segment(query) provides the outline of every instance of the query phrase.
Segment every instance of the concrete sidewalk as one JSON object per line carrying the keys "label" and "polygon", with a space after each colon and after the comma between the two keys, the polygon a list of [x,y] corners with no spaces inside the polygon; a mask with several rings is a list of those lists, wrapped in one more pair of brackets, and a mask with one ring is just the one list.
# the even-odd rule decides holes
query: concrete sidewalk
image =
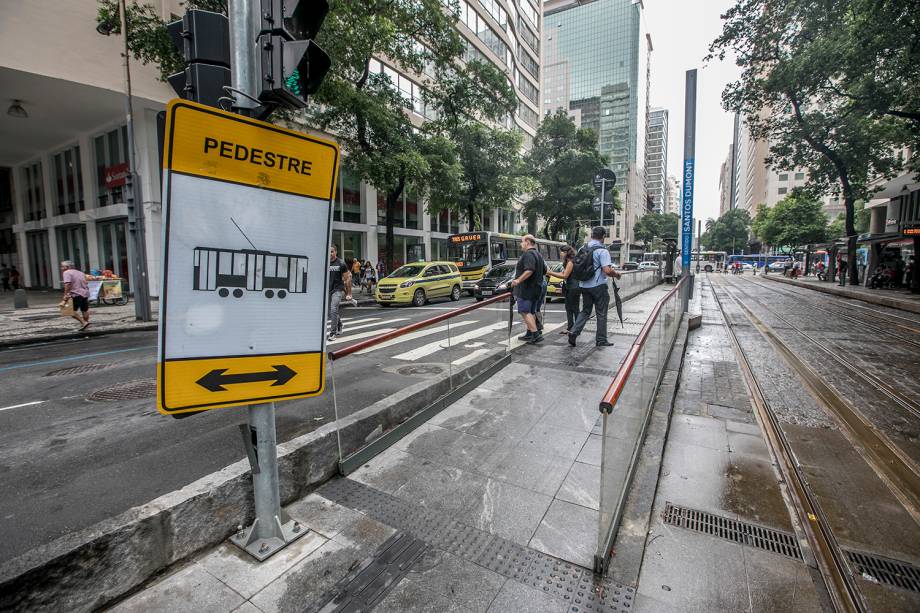
{"label": "concrete sidewalk", "polygon": [[791,285],[796,285],[820,292],[847,298],[859,300],[869,303],[916,313],[920,313],[920,294],[915,294],[905,289],[870,289],[860,285],[856,286],[850,285],[842,287],[836,283],[819,281],[816,277],[801,277],[797,279],[784,278],[781,274],[758,275],[757,277]]}
{"label": "concrete sidewalk", "polygon": [[591,571],[598,535],[598,497],[600,478],[599,400],[655,303],[671,286],[658,286],[624,303],[625,326],[621,327],[613,312],[608,334],[615,347],[595,348],[591,321],[574,350],[558,332],[563,323],[547,320],[544,344],[516,348],[514,362],[345,479],[339,477],[287,508],[289,514],[312,531],[262,565],[225,543],[172,571],[113,608],[117,611],[273,611],[354,610],[397,611],[630,611],[635,591],[608,578],[596,578]]}

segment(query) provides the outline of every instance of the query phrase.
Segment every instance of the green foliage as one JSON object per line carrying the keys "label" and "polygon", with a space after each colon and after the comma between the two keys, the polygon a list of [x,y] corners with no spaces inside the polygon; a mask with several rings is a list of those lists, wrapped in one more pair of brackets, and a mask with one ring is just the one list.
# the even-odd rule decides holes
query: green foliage
{"label": "green foliage", "polygon": [[707,250],[722,251],[733,253],[741,252],[747,246],[752,220],[747,210],[735,208],[728,211],[717,219],[707,221],[707,227],[701,238],[702,244]]}
{"label": "green foliage", "polygon": [[[906,8],[909,3],[886,0],[741,0],[724,15],[723,33],[711,44],[709,58],[733,54],[743,74],[723,92],[723,107],[742,114],[754,137],[770,141],[769,165],[780,171],[803,167],[809,170],[808,192],[815,197],[839,190],[846,209],[846,234],[855,235],[854,203],[859,199],[868,199],[872,179],[891,176],[900,169],[895,147],[911,140],[904,119],[889,113],[868,112],[868,82],[877,82],[868,74],[886,66],[879,87],[890,93],[885,103],[914,106],[906,111],[916,112],[917,93],[916,64],[898,74],[894,67],[903,66],[905,57],[917,57],[918,11]],[[886,21],[879,21],[867,38],[861,30],[868,21],[879,20],[877,10],[897,18],[900,38],[889,33]],[[901,88],[914,94],[895,93]]]}
{"label": "green foliage", "polygon": [[640,218],[634,225],[634,235],[637,240],[642,242],[646,251],[662,251],[664,243],[662,239],[669,237],[677,239],[679,235],[678,231],[680,219],[676,213],[648,213]]}
{"label": "green foliage", "polygon": [[[530,192],[532,197],[524,206],[525,215],[538,216],[545,220],[541,234],[556,241],[563,232],[569,242],[576,243],[582,226],[589,220],[597,217],[592,206],[596,193],[592,183],[595,173],[606,164],[606,160],[597,150],[597,137],[595,131],[576,127],[573,120],[562,110],[545,118],[538,129],[534,144],[525,161],[526,173],[534,179],[534,184]],[[615,190],[613,195],[607,193],[607,199],[614,203],[613,210],[620,210]]]}
{"label": "green foliage", "polygon": [[821,243],[827,241],[827,218],[820,202],[812,198],[804,191],[796,189],[771,208],[760,205],[752,225],[753,232],[763,243],[781,248],[791,249],[808,244]]}
{"label": "green foliage", "polygon": [[[865,203],[861,200],[856,202],[854,206],[855,214],[855,229],[858,235],[868,231],[871,216],[871,212],[865,208]],[[827,231],[829,240],[846,237],[845,224],[845,214],[840,214],[833,220],[829,222]]]}

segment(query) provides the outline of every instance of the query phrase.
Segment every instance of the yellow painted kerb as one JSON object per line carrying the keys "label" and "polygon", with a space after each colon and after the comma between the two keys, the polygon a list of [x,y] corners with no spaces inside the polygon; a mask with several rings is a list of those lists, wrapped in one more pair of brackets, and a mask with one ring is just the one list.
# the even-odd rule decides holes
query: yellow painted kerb
{"label": "yellow painted kerb", "polygon": [[328,200],[332,199],[335,189],[339,151],[336,143],[275,126],[271,124],[176,98],[167,107],[167,143],[165,143],[164,168],[176,172]]}

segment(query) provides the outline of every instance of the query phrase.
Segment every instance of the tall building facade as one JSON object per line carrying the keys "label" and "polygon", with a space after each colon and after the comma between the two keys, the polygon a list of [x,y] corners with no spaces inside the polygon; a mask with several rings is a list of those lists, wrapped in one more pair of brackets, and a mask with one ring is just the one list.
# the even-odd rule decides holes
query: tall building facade
{"label": "tall building facade", "polygon": [[721,165],[719,182],[720,204],[720,216],[724,215],[725,213],[733,208],[732,195],[733,197],[733,171],[735,158],[733,145],[729,145],[728,155]]}
{"label": "tall building facade", "polygon": [[668,175],[666,184],[667,186],[667,197],[663,213],[680,214],[681,190],[681,185],[679,180],[672,175]]}
{"label": "tall building facade", "polygon": [[645,181],[649,211],[660,213],[664,212],[667,187],[668,137],[668,110],[661,108],[650,109],[647,133],[645,155]]}
{"label": "tall building facade", "polygon": [[599,151],[609,159],[609,167],[617,176],[621,209],[610,226],[610,236],[615,245],[622,245],[619,258],[628,260],[632,251],[639,252],[632,239],[635,222],[647,209],[645,161],[646,126],[649,112],[648,101],[649,61],[652,43],[644,28],[642,3],[637,0],[597,0],[590,2],[575,0],[547,0],[544,4],[544,94],[543,113],[548,113],[561,109],[569,113],[581,127],[591,128],[597,132]]}
{"label": "tall building facade", "polygon": [[[0,3],[0,87],[8,101],[21,100],[28,117],[0,114],[0,261],[17,266],[27,287],[60,287],[58,261],[70,258],[82,269],[109,269],[131,282],[128,264],[131,260],[123,182],[109,179],[127,160],[123,70],[120,56],[123,40],[120,35],[103,36],[96,32],[96,0],[35,0]],[[526,145],[532,142],[540,119],[542,5],[538,0],[460,0],[456,27],[467,43],[466,57],[491,61],[506,74],[518,97],[518,108],[504,126],[521,131]],[[155,114],[176,94],[158,78],[157,68],[131,60],[131,72],[134,95],[135,147],[146,219],[146,244],[151,295],[157,296],[161,261],[160,172]],[[374,187],[344,173],[339,177],[332,236],[346,258],[378,259],[384,248],[384,198]],[[396,212],[395,249],[397,262],[447,257],[447,236],[466,227],[453,213],[429,214],[424,201],[411,191],[406,193]],[[409,112],[417,125],[432,117],[422,102],[425,74],[411,74],[383,58],[373,60],[371,69],[386,75],[411,104]],[[527,228],[518,210],[495,210],[483,220],[487,229],[516,232]],[[185,11],[180,0],[145,0],[164,21]]]}

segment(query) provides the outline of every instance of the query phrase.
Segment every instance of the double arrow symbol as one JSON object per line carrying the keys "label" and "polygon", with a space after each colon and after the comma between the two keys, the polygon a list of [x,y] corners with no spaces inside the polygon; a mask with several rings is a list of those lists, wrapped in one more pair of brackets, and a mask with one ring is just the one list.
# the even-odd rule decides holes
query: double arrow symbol
{"label": "double arrow symbol", "polygon": [[253,373],[231,374],[225,376],[226,369],[215,369],[209,372],[197,381],[197,384],[212,392],[226,391],[225,385],[260,382],[273,381],[272,386],[281,386],[290,381],[297,373],[285,365],[272,365],[273,371]]}

